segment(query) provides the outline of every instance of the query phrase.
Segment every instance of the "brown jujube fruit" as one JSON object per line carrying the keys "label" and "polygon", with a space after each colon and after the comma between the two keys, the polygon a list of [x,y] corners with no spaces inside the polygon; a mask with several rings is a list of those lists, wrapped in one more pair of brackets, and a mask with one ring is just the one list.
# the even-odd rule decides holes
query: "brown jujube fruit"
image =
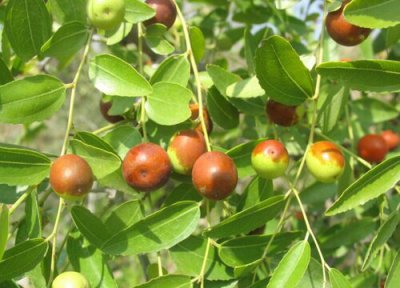
{"label": "brown jujube fruit", "polygon": [[234,162],[230,157],[223,153],[218,151],[214,151],[212,152],[208,152],[202,155],[196,162],[193,167],[192,174],[192,180],[195,187],[200,194],[208,199],[217,200],[222,200],[229,196],[234,190],[237,184],[238,180],[237,168]]}
{"label": "brown jujube fruit", "polygon": [[158,189],[164,185],[168,180],[172,170],[171,164],[167,154],[160,146],[152,143],[142,143],[130,149],[124,159],[122,166],[123,177],[130,186],[137,190],[146,192]]}
{"label": "brown jujube fruit", "polygon": [[266,107],[266,112],[269,120],[273,123],[282,126],[287,127],[295,125],[299,121],[300,117],[298,111],[298,107],[296,106],[290,106],[282,104],[272,100],[268,100]]}
{"label": "brown jujube fruit", "polygon": [[67,154],[56,159],[52,165],[50,171],[50,183],[55,193],[68,200],[78,200],[84,197],[90,190],[93,184],[94,179],[92,170],[86,161],[82,158],[73,154]]}
{"label": "brown jujube fruit", "polygon": [[380,134],[383,138],[385,141],[387,145],[389,150],[393,150],[396,148],[400,145],[400,137],[398,134],[391,130],[385,130]]}
{"label": "brown jujube fruit", "polygon": [[110,110],[112,106],[112,102],[111,101],[107,102],[105,102],[101,100],[100,103],[100,109],[101,113],[105,120],[106,120],[111,123],[116,123],[121,121],[125,119],[122,116],[118,115],[109,115],[109,110]]}
{"label": "brown jujube fruit", "polygon": [[154,24],[162,24],[166,26],[168,28],[172,27],[176,19],[177,13],[177,11],[174,2],[170,0],[146,0],[146,3],[155,10],[156,14],[154,17],[144,22],[145,25],[148,26]]}
{"label": "brown jujube fruit", "polygon": [[383,161],[388,153],[389,149],[384,139],[381,135],[373,134],[368,134],[361,138],[358,143],[357,147],[359,156],[365,160],[371,163],[379,163]]}
{"label": "brown jujube fruit", "polygon": [[352,24],[347,21],[344,16],[344,7],[351,1],[343,1],[342,6],[338,10],[330,12],[327,16],[325,22],[326,27],[329,35],[335,41],[339,44],[346,46],[354,46],[359,44],[365,40],[369,35],[371,33],[371,29],[365,28],[360,27]]}
{"label": "brown jujube fruit", "polygon": [[[203,106],[203,116],[207,132],[209,134],[212,132],[213,128],[213,124],[210,118],[209,113],[206,107]],[[197,104],[190,104],[189,109],[190,107],[191,113],[191,120],[195,121],[196,120],[200,120],[199,117],[199,105]],[[196,128],[199,132],[203,133],[203,131],[201,123],[200,122]]]}

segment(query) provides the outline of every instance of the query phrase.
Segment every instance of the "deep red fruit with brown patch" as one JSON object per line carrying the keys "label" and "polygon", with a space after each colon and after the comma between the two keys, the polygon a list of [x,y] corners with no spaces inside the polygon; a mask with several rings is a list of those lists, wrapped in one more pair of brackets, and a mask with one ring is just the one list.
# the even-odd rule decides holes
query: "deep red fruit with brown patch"
{"label": "deep red fruit with brown patch", "polygon": [[301,114],[299,107],[295,106],[288,106],[277,102],[272,100],[269,100],[266,105],[266,112],[269,120],[273,123],[282,126],[287,127],[295,125],[300,120]]}
{"label": "deep red fruit with brown patch", "polygon": [[185,130],[179,132],[172,138],[167,151],[169,157],[173,167],[174,171],[180,174],[187,175],[191,173],[194,164],[199,157],[203,154],[207,152],[205,140],[203,134],[196,130]]}
{"label": "deep red fruit with brown patch", "polygon": [[229,196],[234,190],[238,181],[238,175],[236,166],[233,160],[225,154],[217,151],[209,152],[202,155],[195,163],[192,172],[192,180],[195,187],[200,194],[208,199],[217,200],[222,200]]}
{"label": "deep red fruit with brown patch", "polygon": [[346,46],[354,46],[359,44],[365,40],[369,35],[371,33],[371,29],[365,28],[360,27],[352,24],[347,21],[344,16],[344,7],[351,1],[343,1],[342,6],[338,10],[328,13],[325,23],[328,32],[331,38],[339,44]]}
{"label": "deep red fruit with brown patch", "polygon": [[146,0],[146,3],[155,10],[156,14],[154,17],[144,22],[145,25],[148,26],[156,23],[165,25],[168,28],[172,27],[176,19],[177,13],[176,7],[173,1],[169,0]]}
{"label": "deep red fruit with brown patch", "polygon": [[172,170],[172,167],[167,153],[158,145],[151,143],[142,143],[130,149],[124,159],[122,167],[123,177],[130,186],[137,190],[146,192],[158,189],[164,185],[168,180]]}
{"label": "deep red fruit with brown patch", "polygon": [[100,109],[101,113],[105,120],[106,120],[111,123],[116,123],[121,121],[125,119],[122,116],[118,115],[109,115],[109,110],[110,110],[112,106],[112,102],[111,101],[107,102],[105,102],[101,100],[100,103]]}
{"label": "deep red fruit with brown patch", "polygon": [[[213,124],[210,118],[209,113],[206,107],[203,107],[203,115],[207,132],[209,134],[212,132],[213,128]],[[191,116],[191,120],[195,121],[196,120],[199,118],[199,105],[197,104],[190,104]],[[195,129],[202,133],[203,133],[203,131],[201,123]]]}
{"label": "deep red fruit with brown patch", "polygon": [[382,132],[381,135],[385,141],[389,149],[389,150],[393,150],[397,148],[400,144],[400,137],[398,134],[391,130],[386,130]]}
{"label": "deep red fruit with brown patch", "polygon": [[92,170],[86,161],[82,158],[73,154],[69,154],[60,157],[53,162],[50,171],[50,183],[55,193],[56,193],[61,197],[67,200],[80,200],[90,192],[94,179]]}
{"label": "deep red fruit with brown patch", "polygon": [[359,140],[357,148],[358,148],[358,155],[368,162],[374,163],[378,163],[382,162],[385,158],[389,150],[388,146],[382,136],[377,134],[368,134],[363,137]]}

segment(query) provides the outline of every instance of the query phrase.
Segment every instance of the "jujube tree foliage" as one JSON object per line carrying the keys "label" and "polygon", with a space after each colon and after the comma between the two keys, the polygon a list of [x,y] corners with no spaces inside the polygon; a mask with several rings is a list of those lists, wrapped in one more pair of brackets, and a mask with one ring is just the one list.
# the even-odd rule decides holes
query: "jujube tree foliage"
{"label": "jujube tree foliage", "polygon": [[252,1],[236,0],[2,0],[0,7],[0,287],[135,287],[340,288],[398,287],[400,275],[400,205],[400,100],[400,0],[301,0]]}

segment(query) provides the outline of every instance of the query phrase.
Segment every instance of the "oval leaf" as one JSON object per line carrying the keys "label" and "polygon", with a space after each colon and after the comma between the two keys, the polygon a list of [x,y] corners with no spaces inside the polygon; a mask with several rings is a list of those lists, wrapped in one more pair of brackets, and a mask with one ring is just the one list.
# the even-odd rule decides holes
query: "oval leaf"
{"label": "oval leaf", "polygon": [[389,271],[387,279],[385,284],[385,288],[397,288],[399,283],[400,283],[400,252],[398,252],[393,262]]}
{"label": "oval leaf", "polygon": [[187,86],[190,76],[190,64],[187,59],[186,55],[182,54],[183,55],[174,55],[164,60],[160,65],[151,78],[150,83],[154,84],[158,82],[164,82],[175,83],[185,87]]}
{"label": "oval leaf", "polygon": [[252,166],[251,161],[251,154],[253,150],[257,144],[263,141],[261,138],[260,140],[252,141],[247,143],[241,144],[235,147],[234,147],[227,152],[227,155],[231,157],[234,161],[236,165],[238,170],[239,178],[255,175],[256,173]]}
{"label": "oval leaf", "polygon": [[151,18],[155,15],[155,10],[149,6],[145,3],[144,3],[139,0],[125,0],[125,19],[130,23],[135,24]]}
{"label": "oval leaf", "polygon": [[233,129],[239,125],[239,113],[237,109],[222,96],[215,86],[213,86],[208,90],[207,99],[207,107],[211,117],[213,121],[221,127],[225,129]]}
{"label": "oval leaf", "polygon": [[160,276],[162,277],[155,278],[146,283],[141,285],[135,286],[135,288],[156,288],[160,287],[165,288],[189,288],[193,287],[192,282],[190,277],[181,275],[177,275],[169,274],[171,275]]}
{"label": "oval leaf", "polygon": [[350,283],[339,270],[333,268],[329,270],[329,276],[332,287],[333,288],[352,288],[352,287]]}

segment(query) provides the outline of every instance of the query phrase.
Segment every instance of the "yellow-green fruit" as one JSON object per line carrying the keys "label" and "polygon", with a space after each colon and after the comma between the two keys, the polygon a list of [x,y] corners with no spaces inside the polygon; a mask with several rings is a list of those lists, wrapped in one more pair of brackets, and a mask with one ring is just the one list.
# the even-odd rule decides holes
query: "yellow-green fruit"
{"label": "yellow-green fruit", "polygon": [[55,279],[52,284],[52,288],[90,288],[90,286],[86,278],[81,274],[77,272],[69,271],[71,272],[65,272],[58,275]]}
{"label": "yellow-green fruit", "polygon": [[111,30],[117,28],[121,24],[124,19],[125,13],[125,0],[89,0],[87,6],[87,11],[88,17],[92,25],[100,29],[107,30]]}

